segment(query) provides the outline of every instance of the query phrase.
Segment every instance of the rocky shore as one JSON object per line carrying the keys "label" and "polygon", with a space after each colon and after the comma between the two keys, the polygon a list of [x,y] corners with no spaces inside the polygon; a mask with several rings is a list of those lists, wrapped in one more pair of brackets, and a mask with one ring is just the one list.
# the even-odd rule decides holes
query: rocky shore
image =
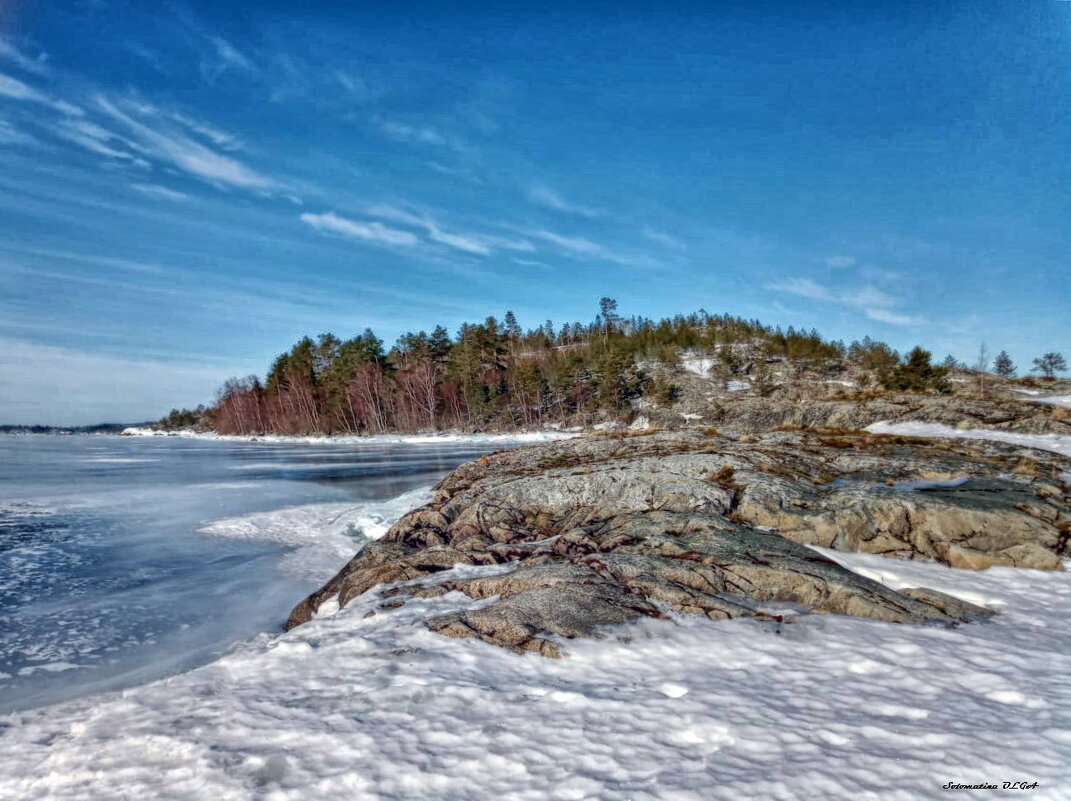
{"label": "rocky shore", "polygon": [[[559,657],[568,638],[600,636],[607,626],[683,612],[719,620],[750,615],[783,626],[802,614],[835,613],[898,623],[954,625],[986,618],[993,611],[927,588],[893,589],[845,568],[808,546],[874,553],[897,559],[931,560],[967,570],[1000,565],[1060,571],[1071,535],[1067,460],[1057,455],[984,440],[932,440],[813,428],[724,435],[711,430],[597,435],[498,453],[461,466],[437,485],[433,501],[401,518],[382,539],[369,543],[335,577],[292,610],[288,629],[366,593],[377,594],[382,610],[455,591],[485,602],[473,609],[425,619],[429,629],[451,637],[472,637],[513,650]],[[1037,410],[1004,409],[1008,419],[997,421],[987,403],[991,423],[1018,431],[1053,428]],[[436,580],[435,575],[458,565],[499,566],[477,577]],[[872,414],[857,404],[832,404],[819,422],[841,419],[853,405],[861,422]],[[783,420],[785,414],[766,405],[764,422]],[[945,416],[953,426],[964,418],[957,408]]]}

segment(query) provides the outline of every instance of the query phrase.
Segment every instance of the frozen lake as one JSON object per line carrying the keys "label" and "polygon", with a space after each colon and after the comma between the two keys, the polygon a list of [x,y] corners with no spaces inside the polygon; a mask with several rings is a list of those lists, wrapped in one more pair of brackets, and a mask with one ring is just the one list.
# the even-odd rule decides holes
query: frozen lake
{"label": "frozen lake", "polygon": [[361,531],[396,517],[423,497],[412,491],[428,487],[457,464],[508,444],[456,442],[438,444],[225,442],[161,437],[133,438],[97,436],[4,436],[0,441],[0,713],[43,705],[95,692],[138,684],[208,662],[254,634],[278,631],[292,606],[340,567],[363,540]]}

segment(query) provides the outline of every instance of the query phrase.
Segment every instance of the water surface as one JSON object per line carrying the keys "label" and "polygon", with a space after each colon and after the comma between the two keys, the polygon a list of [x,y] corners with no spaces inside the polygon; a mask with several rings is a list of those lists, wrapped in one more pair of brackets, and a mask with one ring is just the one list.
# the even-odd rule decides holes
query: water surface
{"label": "water surface", "polygon": [[[211,661],[245,637],[279,629],[291,607],[325,578],[361,541],[360,531],[350,526],[354,544],[325,541],[325,550],[295,564],[287,535],[303,528],[306,540],[313,539],[324,509],[331,520],[434,482],[457,464],[504,445],[483,443],[414,444],[325,444],[234,442],[154,437],[0,435],[0,712],[46,704],[97,691],[140,683]],[[245,518],[255,522],[254,535],[274,522],[271,541],[213,536],[204,532],[242,531]]]}

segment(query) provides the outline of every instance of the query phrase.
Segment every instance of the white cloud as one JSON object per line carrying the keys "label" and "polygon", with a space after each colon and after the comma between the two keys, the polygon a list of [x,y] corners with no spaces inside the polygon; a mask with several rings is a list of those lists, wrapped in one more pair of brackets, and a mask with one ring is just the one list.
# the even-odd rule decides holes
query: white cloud
{"label": "white cloud", "polygon": [[899,300],[872,286],[867,286],[856,290],[845,292],[840,297],[841,301],[849,305],[860,307],[889,307],[897,305]]}
{"label": "white cloud", "polygon": [[40,143],[36,138],[17,129],[5,120],[0,119],[0,145],[39,145]]}
{"label": "white cloud", "polygon": [[159,197],[170,200],[183,201],[190,199],[190,195],[158,185],[152,184],[131,184],[132,188],[141,193]]}
{"label": "white cloud", "polygon": [[849,256],[832,256],[825,260],[826,265],[835,269],[843,269],[852,267],[856,265],[858,261],[854,258]]}
{"label": "white cloud", "polygon": [[56,130],[57,135],[94,153],[112,158],[129,161],[139,166],[148,167],[149,163],[131,151],[142,152],[142,148],[129,140],[90,121],[82,119],[61,121]]}
{"label": "white cloud", "polygon": [[676,250],[686,250],[687,246],[683,241],[667,233],[645,226],[642,233],[647,240],[654,242],[668,248]]}
{"label": "white cloud", "polygon": [[46,62],[47,58],[43,53],[36,58],[30,58],[23,53],[12,43],[0,36],[0,57],[13,63],[22,70],[37,74],[44,74],[47,70]]}
{"label": "white cloud", "polygon": [[354,221],[337,215],[332,212],[320,214],[307,213],[300,215],[300,220],[318,230],[334,232],[355,239],[378,244],[400,246],[413,246],[419,243],[418,237],[410,232],[389,227],[375,221],[369,222]]}
{"label": "white cloud", "polygon": [[143,152],[157,159],[166,161],[186,172],[215,184],[223,184],[250,189],[268,189],[275,186],[275,182],[235,159],[220,153],[176,130],[166,127],[152,127],[130,116],[102,97],[97,98],[98,105],[109,115],[126,127]]}
{"label": "white cloud", "polygon": [[377,117],[375,123],[381,132],[393,139],[400,141],[419,144],[446,146],[451,144],[447,137],[431,127],[423,126],[418,126]]}
{"label": "white cloud", "polygon": [[251,75],[258,74],[258,69],[247,56],[221,37],[211,36],[207,38],[214,50],[214,59],[201,62],[201,70],[204,77],[209,81],[213,81],[227,71],[237,71]]}
{"label": "white cloud", "polygon": [[542,206],[555,210],[588,218],[600,217],[606,214],[602,210],[569,202],[554,190],[544,184],[535,184],[529,188],[527,195],[530,201]]}
{"label": "white cloud", "polygon": [[[49,248],[34,248],[11,248],[14,252],[70,262],[80,266],[90,265],[115,269],[123,271],[150,274],[161,274],[169,270],[157,264],[142,261]],[[32,273],[40,275],[46,272],[34,267]]]}
{"label": "white cloud", "polygon": [[373,99],[377,94],[365,79],[360,76],[340,70],[333,72],[333,76],[336,82],[345,89],[350,98],[358,102],[367,102]]}
{"label": "white cloud", "polygon": [[919,325],[925,323],[924,318],[900,314],[891,311],[887,309],[873,308],[868,308],[864,310],[869,319],[894,325],[904,326]]}
{"label": "white cloud", "polygon": [[413,214],[404,210],[389,206],[374,206],[366,210],[370,215],[415,227],[421,228],[426,231],[429,240],[466,252],[481,255],[488,255],[491,251],[490,245],[484,238],[477,235],[454,233],[445,231],[430,217]]}
{"label": "white cloud", "polygon": [[171,112],[169,116],[193,132],[209,140],[226,150],[237,150],[241,148],[241,144],[236,137],[209,125],[193,119],[177,112]]}
{"label": "white cloud", "polygon": [[768,288],[815,300],[832,301],[836,300],[834,294],[827,288],[809,279],[803,278],[794,278],[768,285]]}
{"label": "white cloud", "polygon": [[89,353],[66,348],[10,339],[0,339],[0,422],[8,424],[45,424],[74,425],[104,422],[138,422],[158,418],[175,406],[194,406],[211,398],[228,371],[194,364],[144,360]]}
{"label": "white cloud", "polygon": [[83,110],[77,106],[61,100],[56,100],[18,80],[0,73],[0,95],[11,99],[36,103],[48,106],[66,115],[73,116],[80,116],[84,114]]}
{"label": "white cloud", "polygon": [[563,250],[576,255],[594,258],[603,261],[630,267],[653,268],[659,266],[657,262],[642,256],[623,256],[616,253],[598,243],[586,238],[577,236],[566,236],[544,229],[531,232],[532,236],[555,245]]}
{"label": "white cloud", "polygon": [[488,255],[497,249],[530,252],[536,250],[530,241],[523,239],[514,239],[485,234],[449,232],[443,229],[439,223],[426,213],[415,213],[394,206],[384,205],[374,205],[365,210],[368,215],[420,229],[425,232],[429,241],[477,255]]}
{"label": "white cloud", "polygon": [[539,238],[556,245],[565,250],[583,255],[603,257],[607,254],[605,248],[597,243],[582,237],[571,237],[563,236],[547,230],[540,230],[533,234]]}
{"label": "white cloud", "polygon": [[807,278],[792,278],[780,282],[768,284],[767,288],[818,301],[828,302],[862,310],[869,319],[893,325],[907,326],[922,324],[926,321],[922,318],[898,313],[891,309],[901,302],[896,298],[877,288],[869,286],[843,291],[837,291]]}

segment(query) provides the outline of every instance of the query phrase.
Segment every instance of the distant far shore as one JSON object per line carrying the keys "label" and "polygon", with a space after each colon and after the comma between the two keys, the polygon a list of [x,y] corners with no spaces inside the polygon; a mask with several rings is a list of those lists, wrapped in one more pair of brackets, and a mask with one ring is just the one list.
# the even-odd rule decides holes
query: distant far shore
{"label": "distant far shore", "polygon": [[225,435],[212,432],[201,432],[189,430],[166,431],[143,426],[130,426],[117,433],[124,436],[137,437],[171,437],[206,440],[249,442],[352,444],[383,443],[428,444],[451,443],[493,443],[542,442],[579,436],[583,432],[578,429],[558,430],[522,431],[506,433],[469,433],[458,431],[447,431],[423,434],[329,435]]}

